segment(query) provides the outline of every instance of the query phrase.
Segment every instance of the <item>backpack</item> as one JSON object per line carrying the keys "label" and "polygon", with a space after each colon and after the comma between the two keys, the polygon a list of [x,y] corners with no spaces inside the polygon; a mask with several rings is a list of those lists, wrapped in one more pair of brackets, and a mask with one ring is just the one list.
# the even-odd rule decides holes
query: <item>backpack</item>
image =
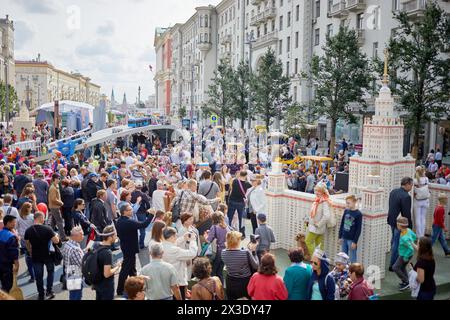
{"label": "backpack", "polygon": [[82,274],[84,279],[87,284],[91,286],[97,284],[101,281],[102,277],[101,271],[99,267],[98,258],[99,253],[103,250],[108,248],[99,248],[94,250],[90,250],[83,256],[82,263]]}
{"label": "backpack", "polygon": [[[335,289],[334,296],[334,300],[338,300],[342,299],[340,297],[340,289],[337,283],[335,281]],[[331,275],[330,273],[326,276],[325,281],[325,285],[326,289],[328,287],[327,284],[328,278],[332,276]]]}
{"label": "backpack", "polygon": [[174,223],[178,221],[180,219],[181,213],[181,202],[184,192],[183,190],[178,201],[175,203],[174,204],[172,208],[172,220]]}

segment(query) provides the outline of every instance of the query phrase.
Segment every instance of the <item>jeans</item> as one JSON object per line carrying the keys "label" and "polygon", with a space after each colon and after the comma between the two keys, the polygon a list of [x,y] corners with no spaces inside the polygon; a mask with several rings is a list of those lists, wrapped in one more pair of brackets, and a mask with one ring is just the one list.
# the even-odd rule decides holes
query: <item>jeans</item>
{"label": "jeans", "polygon": [[351,247],[354,241],[350,240],[343,239],[342,248],[342,252],[346,253],[350,258],[350,262],[352,263],[356,263],[357,261],[357,249],[352,249]]}
{"label": "jeans", "polygon": [[79,290],[75,290],[69,291],[69,300],[79,301],[82,300],[82,292],[83,290],[81,289]]}
{"label": "jeans", "polygon": [[104,281],[105,282],[95,286],[96,296],[96,300],[110,301],[114,299],[114,282],[112,281],[108,281],[107,283]]}
{"label": "jeans", "polygon": [[119,276],[117,290],[117,294],[119,295],[123,295],[125,280],[130,276],[136,276],[137,273],[136,268],[136,256],[137,255],[134,254],[130,255],[124,255],[123,260],[122,267]]}
{"label": "jeans", "polygon": [[58,233],[61,240],[61,241],[65,241],[66,240],[66,236],[64,228],[64,223],[60,209],[59,209],[54,208],[49,210],[49,223],[52,228],[55,228],[55,224],[56,225],[58,229]]}
{"label": "jeans", "polygon": [[11,264],[7,264],[3,265],[0,265],[0,280],[1,288],[4,292],[8,293],[11,289],[13,285],[13,265]]}
{"label": "jeans", "polygon": [[223,275],[224,263],[221,257],[221,250],[218,250],[215,258],[212,265],[212,270],[211,275],[213,276],[217,276],[221,281],[223,284]]}
{"label": "jeans", "polygon": [[[145,228],[141,228],[140,230],[139,228],[139,246],[140,248],[144,248],[145,247],[144,243],[145,237]],[[137,215],[136,213],[137,219],[139,222],[143,222],[146,221],[147,218],[145,214],[138,213]]]}
{"label": "jeans", "polygon": [[47,273],[47,286],[46,291],[47,293],[52,292],[52,290],[54,279],[54,269],[55,267],[53,262],[51,261],[46,261],[45,263],[41,262],[33,262],[33,267],[35,275],[36,280],[36,284],[40,299],[41,298],[43,298],[45,294],[43,283],[44,271],[44,266],[46,267]]}
{"label": "jeans", "polygon": [[33,280],[35,279],[35,275],[34,273],[32,260],[31,256],[28,251],[25,245],[25,240],[21,239],[20,243],[21,247],[21,251],[22,249],[25,255],[25,260],[27,267],[31,280]]}
{"label": "jeans", "polygon": [[409,283],[408,273],[406,269],[406,267],[411,259],[411,258],[405,261],[403,257],[399,256],[397,260],[393,266],[393,269],[394,271],[400,279],[401,279],[402,283]]}
{"label": "jeans", "polygon": [[398,258],[398,249],[400,237],[400,231],[396,228],[398,227],[393,227],[391,226],[392,233],[391,246],[391,254],[390,267],[393,268],[393,266],[397,260]]}
{"label": "jeans", "polygon": [[230,222],[231,223],[232,222],[235,211],[239,212],[238,213],[239,227],[239,231],[243,230],[242,229],[242,219],[245,208],[245,204],[244,202],[240,202],[230,201],[228,210],[227,215]]}
{"label": "jeans", "polygon": [[434,300],[434,297],[436,293],[435,291],[429,292],[427,292],[419,291],[419,293],[417,297],[417,300],[421,300],[424,301],[428,300],[429,301]]}
{"label": "jeans", "polygon": [[429,200],[416,200],[414,204],[415,223],[417,238],[419,239],[425,235],[426,222],[426,218],[427,210],[429,206]]}
{"label": "jeans", "polygon": [[440,243],[442,248],[443,248],[445,254],[446,254],[450,253],[450,250],[447,244],[445,237],[444,232],[442,228],[436,225],[433,225],[432,228],[432,244],[433,246],[438,239]]}
{"label": "jeans", "polygon": [[73,225],[72,208],[63,208],[65,207],[61,208],[64,221],[64,228],[66,235],[70,235]]}

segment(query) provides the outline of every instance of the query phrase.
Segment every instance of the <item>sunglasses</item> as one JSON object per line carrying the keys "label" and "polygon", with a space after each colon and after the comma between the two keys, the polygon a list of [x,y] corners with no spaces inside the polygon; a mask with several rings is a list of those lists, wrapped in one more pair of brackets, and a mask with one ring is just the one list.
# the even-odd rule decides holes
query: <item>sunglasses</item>
{"label": "sunglasses", "polygon": [[319,263],[317,262],[312,262],[313,265],[318,266],[319,266]]}

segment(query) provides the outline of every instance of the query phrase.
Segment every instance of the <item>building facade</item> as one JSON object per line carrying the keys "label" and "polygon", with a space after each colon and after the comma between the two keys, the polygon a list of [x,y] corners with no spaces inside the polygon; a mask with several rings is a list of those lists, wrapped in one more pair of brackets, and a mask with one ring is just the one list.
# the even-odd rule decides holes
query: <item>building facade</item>
{"label": "building facade", "polygon": [[[207,86],[220,60],[226,58],[235,68],[241,60],[249,59],[253,70],[256,70],[261,57],[270,48],[276,52],[283,65],[284,71],[291,79],[291,96],[295,102],[306,103],[313,99],[314,91],[307,81],[301,77],[301,72],[308,72],[313,55],[322,55],[327,35],[331,36],[337,33],[340,25],[346,25],[357,32],[361,51],[369,58],[381,57],[393,31],[398,25],[392,14],[403,9],[412,18],[420,18],[423,14],[428,0],[239,0],[223,0],[216,6],[196,8],[196,13],[185,23],[176,25],[166,31],[168,37],[172,37],[173,62],[171,70],[171,85],[172,106],[185,105],[189,111],[191,94],[191,82],[194,82],[193,103],[195,109],[207,102]],[[337,124],[337,139],[344,138],[354,143],[362,143],[363,138],[362,123],[364,119],[360,116],[360,123],[355,125]],[[429,146],[433,146],[440,141],[446,142],[445,136],[439,138],[439,130],[447,132],[448,123],[437,125],[429,125],[426,130],[430,132]],[[331,135],[331,126],[327,119],[323,118],[318,121],[318,137],[326,141]],[[373,114],[375,106],[375,98],[368,93],[366,97],[369,107],[369,111]],[[445,11],[450,12],[450,2],[446,0],[436,1]],[[194,71],[195,80],[191,81],[192,66],[198,64],[201,72]],[[211,19],[203,24],[202,11]],[[162,59],[157,59],[157,70],[162,64]],[[373,82],[373,90],[380,83]],[[355,104],[354,109],[358,111],[359,106]],[[204,49],[200,56],[200,46]],[[205,40],[205,34],[211,36]]]}
{"label": "building facade", "polygon": [[39,56],[37,59],[30,61],[15,61],[15,80],[19,106],[27,106],[30,111],[46,103],[52,102],[56,100],[69,100],[87,103],[97,107],[101,98],[100,90],[100,86],[91,82],[91,79],[78,73],[71,73],[60,70],[56,68],[47,61],[42,61]]}
{"label": "building facade", "polygon": [[15,78],[14,47],[14,24],[12,20],[10,20],[8,14],[4,19],[0,19],[0,82],[4,83],[7,75],[9,85],[15,86]]}

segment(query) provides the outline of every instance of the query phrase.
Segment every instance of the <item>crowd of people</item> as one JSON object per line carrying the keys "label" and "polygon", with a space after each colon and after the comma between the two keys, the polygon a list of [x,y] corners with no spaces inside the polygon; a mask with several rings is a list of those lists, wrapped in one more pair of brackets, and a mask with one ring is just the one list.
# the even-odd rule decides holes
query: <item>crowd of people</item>
{"label": "crowd of people", "polygon": [[[19,269],[19,256],[24,255],[30,284],[35,282],[39,300],[55,298],[53,289],[55,266],[62,264],[64,269],[63,281],[70,294],[70,300],[82,300],[84,287],[90,286],[96,291],[96,300],[112,300],[119,297],[134,300],[221,300],[225,299],[282,300],[368,300],[377,298],[371,285],[364,278],[364,266],[357,261],[358,244],[362,229],[362,214],[358,209],[358,198],[354,195],[347,196],[342,221],[337,221],[330,209],[330,195],[333,191],[333,175],[316,177],[317,168],[299,167],[295,174],[295,190],[315,194],[304,243],[288,252],[291,264],[286,270],[283,278],[279,275],[276,260],[270,246],[277,241],[273,231],[267,223],[266,178],[265,171],[246,165],[232,166],[182,161],[188,156],[171,145],[163,146],[158,139],[151,140],[143,134],[135,136],[129,149],[121,141],[93,152],[86,146],[82,152],[67,159],[58,154],[51,160],[40,166],[26,157],[3,159],[0,164],[0,281],[4,292],[9,292]],[[433,244],[439,240],[446,255],[450,255],[446,242],[444,221],[446,196],[440,196],[440,204],[435,211],[432,237],[425,236],[424,219],[429,196],[427,170],[418,166],[415,178],[403,178],[401,188],[391,191],[388,223],[392,229],[392,256],[390,268],[402,280],[399,289],[406,290],[411,286],[406,270],[417,250],[418,260],[414,268],[420,289],[416,297],[420,299],[432,299],[435,294]],[[341,248],[332,265],[322,246],[328,229],[338,227]],[[348,171],[349,152],[345,140],[336,156],[336,171]],[[137,253],[149,254],[150,263],[137,270]],[[124,259],[116,264],[113,253],[120,249]],[[411,209],[415,210],[416,234],[412,230]],[[415,183],[415,200],[413,209],[409,194]],[[252,230],[246,230],[244,218],[251,221]],[[290,140],[285,146],[292,152],[296,147]],[[44,266],[47,272],[47,281],[44,289]],[[438,170],[446,170],[443,164]]]}

